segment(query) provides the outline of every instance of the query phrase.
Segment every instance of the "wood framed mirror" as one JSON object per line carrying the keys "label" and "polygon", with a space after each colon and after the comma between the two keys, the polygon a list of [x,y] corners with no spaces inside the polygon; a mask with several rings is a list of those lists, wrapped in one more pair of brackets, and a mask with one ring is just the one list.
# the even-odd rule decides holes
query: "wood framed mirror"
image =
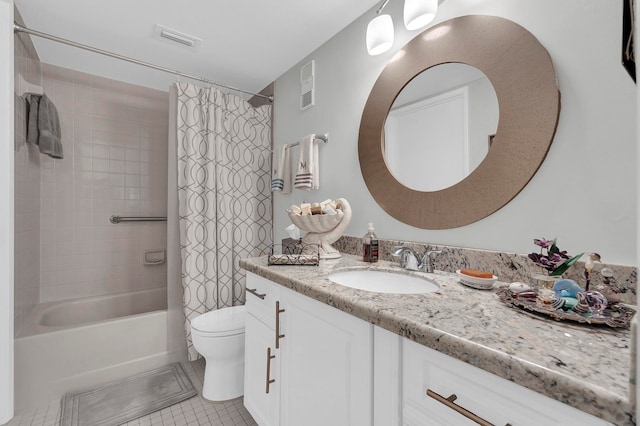
{"label": "wood framed mirror", "polygon": [[[560,109],[560,97],[553,65],[549,53],[532,34],[517,24],[501,17],[472,15],[451,19],[428,29],[413,39],[390,60],[374,85],[364,109],[360,126],[358,148],[360,167],[367,187],[378,204],[390,215],[407,224],[426,229],[445,229],[463,226],[485,218],[504,206],[520,192],[533,177],[545,158],[555,135]],[[450,187],[435,191],[421,191],[412,189],[399,182],[387,166],[384,153],[384,126],[394,101],[403,88],[424,71],[436,65],[460,62],[472,66],[483,72],[492,84],[498,100],[499,114],[497,129],[491,136],[491,147],[482,161],[470,174]]]}

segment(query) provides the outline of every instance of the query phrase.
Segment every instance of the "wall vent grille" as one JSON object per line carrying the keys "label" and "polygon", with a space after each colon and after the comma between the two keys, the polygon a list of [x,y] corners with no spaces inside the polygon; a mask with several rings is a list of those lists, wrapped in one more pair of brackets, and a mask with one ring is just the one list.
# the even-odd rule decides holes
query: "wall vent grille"
{"label": "wall vent grille", "polygon": [[156,23],[155,29],[154,27],[153,37],[165,41],[170,41],[183,47],[191,50],[196,49],[201,45],[203,41],[202,39],[167,27]]}
{"label": "wall vent grille", "polygon": [[301,95],[300,96],[300,109],[305,110],[311,108],[315,103],[315,61],[314,59],[301,67],[300,72]]}

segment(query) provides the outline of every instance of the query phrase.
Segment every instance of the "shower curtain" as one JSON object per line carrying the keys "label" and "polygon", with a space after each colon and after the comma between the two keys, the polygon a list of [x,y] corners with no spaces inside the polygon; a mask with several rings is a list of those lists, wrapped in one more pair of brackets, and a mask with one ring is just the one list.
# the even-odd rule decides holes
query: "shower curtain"
{"label": "shower curtain", "polygon": [[237,263],[241,258],[261,255],[272,242],[272,211],[270,185],[271,132],[271,105],[254,108],[240,97],[214,88],[201,88],[188,83],[177,83],[177,127],[178,215],[185,322],[189,361],[199,357],[192,344],[190,332],[190,320],[203,313],[220,308],[244,304],[245,294],[245,275]]}

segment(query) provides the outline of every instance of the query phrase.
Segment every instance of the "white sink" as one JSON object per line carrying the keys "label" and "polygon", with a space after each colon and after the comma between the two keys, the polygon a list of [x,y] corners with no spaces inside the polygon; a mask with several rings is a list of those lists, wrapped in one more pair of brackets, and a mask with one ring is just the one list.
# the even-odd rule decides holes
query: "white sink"
{"label": "white sink", "polygon": [[413,294],[416,293],[430,293],[438,290],[439,286],[434,282],[425,277],[406,274],[408,273],[366,269],[368,270],[352,270],[340,271],[332,273],[328,276],[329,280],[335,283],[352,288],[381,293]]}

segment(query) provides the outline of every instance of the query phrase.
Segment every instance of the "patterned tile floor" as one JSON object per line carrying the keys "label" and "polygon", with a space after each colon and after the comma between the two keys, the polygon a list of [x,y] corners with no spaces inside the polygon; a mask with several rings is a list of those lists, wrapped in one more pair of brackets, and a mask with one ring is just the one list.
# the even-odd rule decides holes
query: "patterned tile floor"
{"label": "patterned tile floor", "polygon": [[[192,398],[159,411],[127,423],[124,426],[258,426],[243,405],[242,397],[223,402],[209,402],[199,395]],[[30,409],[17,412],[15,416],[6,426],[55,426],[59,424],[60,408],[60,401],[56,400],[51,402],[48,406],[35,409]],[[201,392],[204,372],[204,360],[183,363],[184,368],[195,387]]]}

